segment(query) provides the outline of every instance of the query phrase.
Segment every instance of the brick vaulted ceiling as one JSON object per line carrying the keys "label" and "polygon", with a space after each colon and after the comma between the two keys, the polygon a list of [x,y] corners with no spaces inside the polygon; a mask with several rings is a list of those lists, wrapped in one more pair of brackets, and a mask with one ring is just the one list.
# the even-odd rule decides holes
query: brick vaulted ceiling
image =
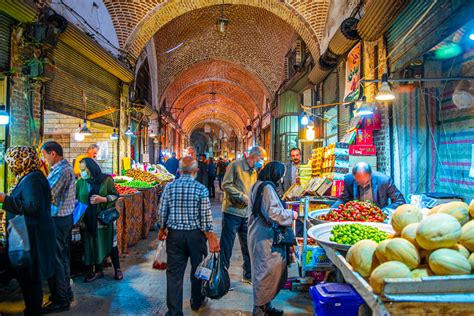
{"label": "brick vaulted ceiling", "polygon": [[187,134],[207,123],[221,127],[229,134],[232,130],[237,135],[241,135],[245,128],[253,118],[262,114],[267,100],[272,100],[285,75],[284,57],[298,36],[304,40],[313,56],[319,56],[319,41],[325,25],[329,0],[225,0],[225,15],[230,21],[227,34],[224,38],[217,33],[215,23],[220,14],[222,0],[143,0],[139,1],[121,0],[104,0],[113,20],[121,48],[128,52],[132,64],[150,39],[154,41],[158,63],[158,90],[160,101],[181,125]]}

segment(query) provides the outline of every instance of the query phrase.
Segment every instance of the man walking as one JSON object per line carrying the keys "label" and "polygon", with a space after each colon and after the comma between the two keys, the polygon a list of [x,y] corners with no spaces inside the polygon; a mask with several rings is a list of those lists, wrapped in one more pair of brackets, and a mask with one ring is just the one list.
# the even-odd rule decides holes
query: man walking
{"label": "man walking", "polygon": [[264,149],[260,147],[254,147],[250,150],[248,158],[232,162],[228,167],[224,177],[222,186],[224,192],[222,230],[221,239],[220,243],[221,247],[222,260],[226,267],[229,268],[231,256],[236,234],[239,234],[239,240],[244,261],[243,266],[243,282],[251,283],[251,273],[250,258],[247,243],[247,235],[248,229],[247,222],[248,212],[247,208],[249,201],[249,195],[251,188],[257,179],[257,170],[263,166],[266,153]]}
{"label": "man walking", "polygon": [[171,157],[166,161],[164,165],[165,165],[166,169],[172,174],[176,176],[179,165],[179,161],[176,157],[176,154],[177,153],[173,152]]}
{"label": "man walking", "polygon": [[202,184],[206,187],[208,186],[208,166],[206,161],[206,157],[207,158],[205,154],[201,154],[198,163],[198,171],[196,179],[198,182]]}
{"label": "man walking", "polygon": [[189,257],[191,262],[191,307],[195,312],[206,303],[205,297],[201,294],[201,280],[194,277],[197,267],[207,254],[206,238],[209,243],[210,252],[220,252],[219,241],[213,231],[212,215],[208,191],[206,187],[194,180],[198,170],[198,162],[192,157],[185,157],[180,161],[181,177],[165,187],[160,203],[159,214],[160,227],[158,238],[166,241],[167,257],[167,302],[168,310],[167,315],[173,316],[178,315],[183,315],[182,309],[183,299],[183,279]]}
{"label": "man walking", "polygon": [[218,162],[217,165],[217,174],[219,186],[220,190],[222,190],[222,183],[224,176],[226,172],[227,166],[226,162],[224,161],[222,157],[220,157]]}
{"label": "man walking", "polygon": [[208,168],[208,188],[210,196],[210,198],[215,198],[215,188],[216,168],[216,163],[215,165],[214,160],[212,157],[209,159]]}
{"label": "man walking", "polygon": [[50,299],[51,303],[43,309],[43,314],[61,312],[69,309],[70,303],[73,299],[73,294],[70,285],[70,249],[71,233],[73,222],[73,213],[75,206],[75,196],[76,192],[73,168],[63,156],[63,150],[60,144],[54,141],[49,141],[42,146],[41,151],[44,157],[51,169],[48,179],[51,188],[52,200],[51,211],[55,227],[56,239],[56,260],[55,275],[48,281],[51,294]]}

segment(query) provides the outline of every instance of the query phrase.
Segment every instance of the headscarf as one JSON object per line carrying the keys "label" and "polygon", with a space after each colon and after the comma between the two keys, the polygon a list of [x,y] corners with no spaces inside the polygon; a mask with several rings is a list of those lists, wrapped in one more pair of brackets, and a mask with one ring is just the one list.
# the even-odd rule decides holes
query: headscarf
{"label": "headscarf", "polygon": [[16,177],[17,181],[26,175],[41,168],[41,162],[38,155],[37,151],[33,147],[27,146],[16,146],[8,148],[5,156],[5,160],[8,166],[12,172]]}
{"label": "headscarf", "polygon": [[[256,197],[255,201],[253,205],[252,213],[255,217],[260,215],[259,209],[260,210],[262,204],[263,194],[262,194],[265,186],[270,185],[275,191],[278,181],[283,177],[285,172],[285,168],[284,164],[276,161],[272,161],[265,165],[263,169],[259,172],[258,176],[258,180],[263,182],[258,188],[256,193]],[[281,201],[284,206],[286,205]]]}
{"label": "headscarf", "polygon": [[90,186],[88,205],[85,213],[84,220],[85,225],[90,234],[95,238],[97,234],[97,224],[98,204],[90,204],[90,197],[94,195],[98,195],[100,190],[101,184],[107,179],[108,175],[103,173],[100,167],[94,159],[89,158],[85,158],[80,162],[84,162],[90,174],[90,178],[85,180]]}

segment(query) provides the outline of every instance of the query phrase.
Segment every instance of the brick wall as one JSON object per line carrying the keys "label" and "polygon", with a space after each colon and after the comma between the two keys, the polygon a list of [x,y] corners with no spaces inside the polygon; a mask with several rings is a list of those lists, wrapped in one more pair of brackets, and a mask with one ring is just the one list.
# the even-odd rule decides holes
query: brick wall
{"label": "brick wall", "polygon": [[117,141],[110,140],[110,135],[113,131],[111,127],[94,123],[89,126],[93,133],[93,136],[86,136],[83,142],[76,141],[74,135],[77,128],[82,123],[81,119],[61,114],[46,110],[44,120],[44,141],[53,140],[58,142],[63,146],[65,159],[66,158],[71,164],[77,156],[85,153],[88,147],[92,144],[103,142],[107,142],[108,156],[104,159],[97,160],[105,173],[117,173],[117,162],[118,156],[117,145]]}

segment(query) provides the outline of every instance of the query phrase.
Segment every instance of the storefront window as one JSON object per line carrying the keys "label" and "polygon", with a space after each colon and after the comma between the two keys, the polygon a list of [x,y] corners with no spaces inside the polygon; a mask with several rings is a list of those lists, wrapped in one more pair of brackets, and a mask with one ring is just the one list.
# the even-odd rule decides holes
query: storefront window
{"label": "storefront window", "polygon": [[287,161],[289,156],[289,152],[291,148],[298,146],[298,116],[294,115],[290,116],[285,116],[279,119],[278,129],[279,139],[279,148],[277,148],[279,153],[279,157],[274,157],[277,159],[283,161]]}

